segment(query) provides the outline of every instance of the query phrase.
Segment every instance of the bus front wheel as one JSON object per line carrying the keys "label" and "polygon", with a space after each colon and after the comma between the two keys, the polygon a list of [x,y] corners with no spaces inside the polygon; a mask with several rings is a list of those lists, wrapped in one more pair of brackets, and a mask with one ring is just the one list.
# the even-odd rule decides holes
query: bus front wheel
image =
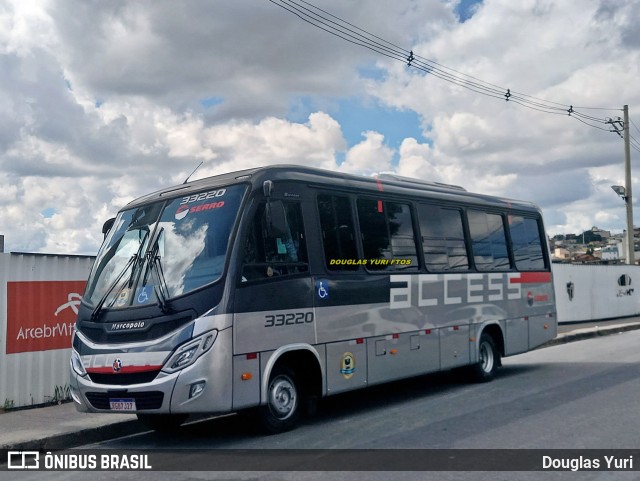
{"label": "bus front wheel", "polygon": [[299,386],[294,372],[286,366],[277,366],[273,371],[270,377],[267,392],[267,400],[266,404],[260,407],[260,418],[264,428],[267,433],[274,434],[287,431],[293,428],[296,424],[300,416],[301,394]]}
{"label": "bus front wheel", "polygon": [[483,333],[481,336],[478,349],[478,362],[470,367],[470,373],[473,380],[477,382],[487,382],[492,380],[498,367],[500,364],[500,354],[495,345],[493,338],[488,333]]}

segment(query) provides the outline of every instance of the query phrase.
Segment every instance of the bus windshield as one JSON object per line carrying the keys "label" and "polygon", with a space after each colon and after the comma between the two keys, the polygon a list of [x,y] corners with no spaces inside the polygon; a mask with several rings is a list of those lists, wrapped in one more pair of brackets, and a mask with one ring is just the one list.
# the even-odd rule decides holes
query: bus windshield
{"label": "bus windshield", "polygon": [[99,252],[88,281],[84,299],[98,310],[102,308],[122,308],[157,303],[192,291],[219,279],[223,271],[229,239],[246,186],[234,185],[224,188],[218,188],[122,211],[118,215]]}

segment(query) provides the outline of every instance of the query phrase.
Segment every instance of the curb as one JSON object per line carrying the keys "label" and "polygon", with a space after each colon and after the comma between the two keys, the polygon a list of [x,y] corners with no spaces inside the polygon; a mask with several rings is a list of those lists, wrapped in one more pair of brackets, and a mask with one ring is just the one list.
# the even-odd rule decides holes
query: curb
{"label": "curb", "polygon": [[564,344],[571,342],[594,338],[596,337],[636,330],[640,330],[640,323],[636,323],[634,324],[624,324],[603,328],[591,328],[582,332],[578,331],[559,335],[554,339],[539,347],[541,348],[550,347],[550,346]]}
{"label": "curb", "polygon": [[148,431],[138,420],[131,420],[127,421],[122,421],[97,427],[84,429],[77,431],[57,434],[33,440],[15,443],[10,446],[2,445],[0,449],[25,450],[68,449],[91,443],[95,443],[107,440]]}

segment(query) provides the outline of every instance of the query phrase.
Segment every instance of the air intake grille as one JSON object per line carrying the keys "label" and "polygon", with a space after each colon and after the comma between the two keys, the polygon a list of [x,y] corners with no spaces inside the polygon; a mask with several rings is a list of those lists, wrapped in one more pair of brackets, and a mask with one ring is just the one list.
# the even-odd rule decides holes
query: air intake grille
{"label": "air intake grille", "polygon": [[104,410],[110,410],[109,398],[133,398],[135,401],[137,410],[147,410],[158,409],[162,406],[164,395],[164,393],[159,391],[141,392],[131,392],[116,391],[103,393],[95,392],[90,392],[86,393],[86,397],[94,408]]}

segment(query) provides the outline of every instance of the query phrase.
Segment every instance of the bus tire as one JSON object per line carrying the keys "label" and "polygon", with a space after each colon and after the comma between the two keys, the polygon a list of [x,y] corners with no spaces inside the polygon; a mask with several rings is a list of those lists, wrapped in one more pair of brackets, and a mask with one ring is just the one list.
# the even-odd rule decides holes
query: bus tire
{"label": "bus tire", "polygon": [[160,432],[175,432],[184,422],[188,416],[187,414],[148,414],[138,413],[137,416],[138,420],[148,428]]}
{"label": "bus tire", "polygon": [[263,429],[269,434],[275,434],[291,430],[297,423],[300,417],[300,413],[302,404],[302,395],[299,384],[296,378],[295,372],[286,366],[276,366],[271,374],[267,390],[267,403],[259,408],[260,419]]}
{"label": "bus tire", "polygon": [[491,335],[487,333],[482,333],[478,347],[478,362],[470,367],[470,375],[473,381],[478,382],[486,382],[491,381],[494,377],[497,369],[500,364],[500,354]]}

